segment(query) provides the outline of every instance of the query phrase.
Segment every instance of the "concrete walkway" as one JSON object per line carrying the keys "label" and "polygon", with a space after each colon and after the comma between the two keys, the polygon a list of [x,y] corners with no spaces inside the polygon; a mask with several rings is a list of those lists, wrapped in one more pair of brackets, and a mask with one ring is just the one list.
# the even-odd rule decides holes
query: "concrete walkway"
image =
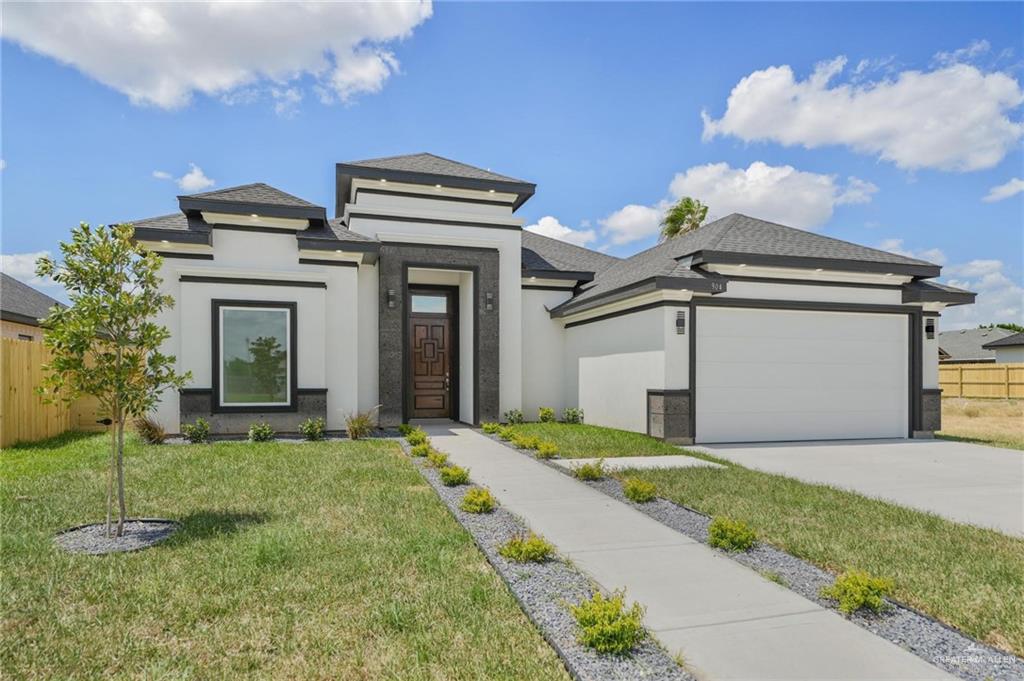
{"label": "concrete walkway", "polygon": [[487,486],[505,507],[522,518],[533,531],[543,535],[605,590],[625,588],[629,597],[647,606],[646,625],[670,652],[683,655],[689,668],[702,679],[713,681],[729,679],[892,680],[953,678],[917,657],[801,597],[703,545],[664,526],[636,510],[464,426],[427,425],[426,429],[435,447],[449,454],[450,460],[469,469],[473,483]]}
{"label": "concrete walkway", "polygon": [[[685,455],[666,455],[658,456],[605,457],[603,467],[607,471],[615,471],[629,469],[654,469],[701,467],[723,468],[720,464],[715,463]],[[580,465],[597,462],[600,458],[571,458],[567,459],[552,459],[554,464],[566,469],[571,470]]]}
{"label": "concrete walkway", "polygon": [[851,441],[707,445],[697,447],[715,456],[761,471],[784,475],[808,482],[827,484],[943,516],[951,520],[999,530],[1010,535],[1024,536],[1024,452],[961,442],[938,440],[869,440]]}

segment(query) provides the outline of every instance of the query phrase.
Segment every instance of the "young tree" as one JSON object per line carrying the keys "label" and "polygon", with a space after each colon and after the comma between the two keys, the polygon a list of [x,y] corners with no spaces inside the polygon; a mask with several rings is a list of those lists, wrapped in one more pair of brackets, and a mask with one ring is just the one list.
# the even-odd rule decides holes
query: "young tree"
{"label": "young tree", "polygon": [[660,237],[662,241],[672,239],[694,230],[701,226],[705,219],[709,208],[699,200],[684,196],[667,211],[661,222],[661,232]]}
{"label": "young tree", "polygon": [[190,374],[178,375],[174,369],[175,357],[160,353],[160,346],[169,336],[167,329],[151,321],[159,312],[173,306],[173,298],[159,293],[161,258],[133,241],[133,227],[129,224],[94,228],[84,223],[72,231],[71,242],[61,242],[62,263],[45,256],[37,260],[37,275],[51,278],[65,288],[72,305],[53,309],[44,322],[44,343],[52,352],[53,360],[44,366],[45,378],[39,390],[46,400],[69,402],[84,394],[96,396],[102,411],[112,419],[111,461],[108,475],[106,529],[110,537],[114,483],[116,477],[118,507],[117,538],[123,535],[126,512],[124,476],[124,431],[127,421],[151,411],[164,388],[181,388],[190,378]]}

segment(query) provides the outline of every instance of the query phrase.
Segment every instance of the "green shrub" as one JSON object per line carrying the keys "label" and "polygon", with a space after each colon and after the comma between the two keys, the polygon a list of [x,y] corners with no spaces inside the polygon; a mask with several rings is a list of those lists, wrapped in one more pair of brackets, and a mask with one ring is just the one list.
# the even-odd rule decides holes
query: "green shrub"
{"label": "green shrub", "polygon": [[350,439],[357,440],[370,436],[373,432],[375,427],[374,409],[363,412],[359,412],[346,416],[346,430]]}
{"label": "green shrub", "polygon": [[513,537],[499,548],[499,554],[507,559],[517,562],[542,562],[548,560],[554,552],[554,546],[543,538],[531,532],[527,535],[517,535]]}
{"label": "green shrub", "polygon": [[133,423],[136,431],[143,440],[149,444],[162,444],[165,440],[167,436],[165,430],[161,424],[153,418],[149,416],[140,416],[135,419]]}
{"label": "green shrub", "polygon": [[490,434],[494,434],[498,432],[501,428],[500,424],[493,422],[486,422],[481,424],[481,427],[484,433]]}
{"label": "green shrub", "polygon": [[496,505],[496,500],[487,489],[479,487],[471,487],[466,493],[460,503],[460,508],[464,511],[470,513],[489,513],[493,511]]}
{"label": "green shrub", "polygon": [[522,411],[518,409],[511,409],[505,412],[505,420],[508,424],[513,425],[522,424],[524,419]]}
{"label": "green shrub", "polygon": [[318,441],[323,439],[326,428],[325,420],[321,417],[314,418],[309,418],[299,425],[299,431],[307,441]]}
{"label": "green shrub", "polygon": [[248,437],[251,442],[265,442],[274,440],[275,436],[275,431],[267,422],[256,422],[250,425],[248,432]]}
{"label": "green shrub", "polygon": [[538,449],[540,446],[542,441],[539,437],[517,433],[514,436],[512,441],[515,446],[521,449],[534,450]]}
{"label": "green shrub", "polygon": [[426,443],[428,439],[426,433],[421,429],[417,427],[410,431],[405,437],[405,438],[409,445],[415,446]]}
{"label": "green shrub", "polygon": [[497,434],[503,441],[509,441],[516,437],[515,430],[509,427],[505,426],[497,430]]}
{"label": "green shrub", "polygon": [[747,524],[740,520],[735,520],[722,516],[717,516],[711,522],[708,529],[710,545],[732,551],[745,551],[751,548],[756,540],[756,535],[753,529]]}
{"label": "green shrub", "polygon": [[596,593],[592,598],[569,608],[581,630],[579,637],[580,643],[599,652],[621,655],[628,653],[647,635],[641,623],[645,608],[636,603],[627,610],[624,601],[624,593],[620,591],[613,593],[610,598],[606,598],[600,593]]}
{"label": "green shrub", "polygon": [[563,421],[568,424],[580,424],[584,422],[584,414],[582,409],[578,408],[566,408],[563,413]]}
{"label": "green shrub", "polygon": [[593,481],[602,479],[604,476],[604,459],[602,458],[595,462],[582,464],[577,466],[573,469],[573,473],[576,478],[583,481]]}
{"label": "green shrub", "polygon": [[188,441],[195,444],[208,442],[210,433],[210,427],[208,422],[202,418],[198,418],[194,424],[186,424],[182,426],[182,434]]}
{"label": "green shrub", "polygon": [[850,614],[860,609],[866,609],[875,612],[880,612],[887,607],[884,598],[892,592],[893,582],[889,579],[873,577],[863,571],[851,570],[840,575],[832,586],[822,588],[820,592],[821,597],[837,600],[840,611],[846,614]]}
{"label": "green shrub", "polygon": [[550,459],[556,457],[559,451],[556,443],[545,441],[540,443],[537,449],[536,454],[537,457],[543,459]]}
{"label": "green shrub", "polygon": [[415,457],[427,457],[433,450],[429,443],[424,442],[416,445],[411,448],[411,455]]}
{"label": "green shrub", "polygon": [[623,485],[623,492],[628,499],[636,503],[645,503],[651,501],[656,497],[657,489],[653,483],[637,478],[627,478]]}
{"label": "green shrub", "polygon": [[469,470],[454,465],[440,468],[440,478],[443,484],[450,487],[468,484],[469,480]]}
{"label": "green shrub", "polygon": [[407,423],[403,423],[398,426],[398,430],[400,434],[404,437],[408,436],[414,429],[414,427]]}
{"label": "green shrub", "polygon": [[427,455],[428,464],[436,468],[444,468],[448,463],[448,455],[442,452],[432,449],[431,449]]}
{"label": "green shrub", "polygon": [[538,417],[539,415],[539,421],[543,423],[555,422],[555,413],[554,409],[547,407],[540,407]]}

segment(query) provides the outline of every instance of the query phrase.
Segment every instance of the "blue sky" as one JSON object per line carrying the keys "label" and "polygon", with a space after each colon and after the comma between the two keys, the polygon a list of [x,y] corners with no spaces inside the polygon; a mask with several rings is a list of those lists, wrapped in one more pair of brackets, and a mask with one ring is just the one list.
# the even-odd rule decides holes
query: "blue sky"
{"label": "blue sky", "polygon": [[176,195],[212,182],[211,189],[261,180],[331,208],[334,162],[427,150],[537,183],[537,194],[519,212],[529,225],[622,256],[653,244],[657,217],[667,201],[689,193],[710,203],[713,216],[737,210],[864,244],[908,253],[944,264],[946,279],[981,292],[978,306],[948,313],[947,326],[1022,319],[1024,204],[1021,139],[1024,4],[491,4],[362,8],[321,5],[315,18],[287,5],[236,8],[226,13],[197,7],[142,11],[7,5],[2,56],[2,249],[5,271],[30,280],[29,255],[53,249],[79,219],[99,224],[174,212]]}

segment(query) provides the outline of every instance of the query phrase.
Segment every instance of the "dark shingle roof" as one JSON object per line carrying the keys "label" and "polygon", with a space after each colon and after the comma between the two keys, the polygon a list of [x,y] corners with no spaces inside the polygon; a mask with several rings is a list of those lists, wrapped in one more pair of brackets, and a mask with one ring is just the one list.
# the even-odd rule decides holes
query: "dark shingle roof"
{"label": "dark shingle roof", "polygon": [[982,346],[985,349],[1001,347],[1007,347],[1020,346],[1024,345],[1024,332],[1018,332],[990,342]]}
{"label": "dark shingle roof", "polygon": [[474,166],[452,160],[429,153],[416,153],[418,154],[403,155],[348,162],[344,165],[438,175],[504,182],[521,183],[525,181],[506,176]]}
{"label": "dark shingle roof", "polygon": [[185,230],[189,229],[189,222],[185,215],[181,213],[177,213],[167,215],[130,221],[127,221],[136,228],[153,229]]}
{"label": "dark shingle roof", "polygon": [[994,360],[995,352],[986,348],[987,344],[1015,335],[1012,331],[995,327],[956,330],[940,332],[938,336],[938,346],[950,356],[949,361],[982,360]]}
{"label": "dark shingle roof", "polygon": [[618,258],[562,241],[524,230],[522,234],[522,270],[540,274],[544,272],[585,272],[598,273],[619,262]]}
{"label": "dark shingle roof", "polygon": [[54,306],[63,306],[60,302],[47,295],[4,273],[0,273],[0,315],[4,319],[32,325],[38,325],[38,320],[46,317],[49,313],[49,309]]}
{"label": "dark shingle roof", "polygon": [[282,206],[305,207],[319,207],[315,204],[263,183],[252,183],[208,192],[184,195],[189,198],[202,199],[235,203],[250,203]]}

